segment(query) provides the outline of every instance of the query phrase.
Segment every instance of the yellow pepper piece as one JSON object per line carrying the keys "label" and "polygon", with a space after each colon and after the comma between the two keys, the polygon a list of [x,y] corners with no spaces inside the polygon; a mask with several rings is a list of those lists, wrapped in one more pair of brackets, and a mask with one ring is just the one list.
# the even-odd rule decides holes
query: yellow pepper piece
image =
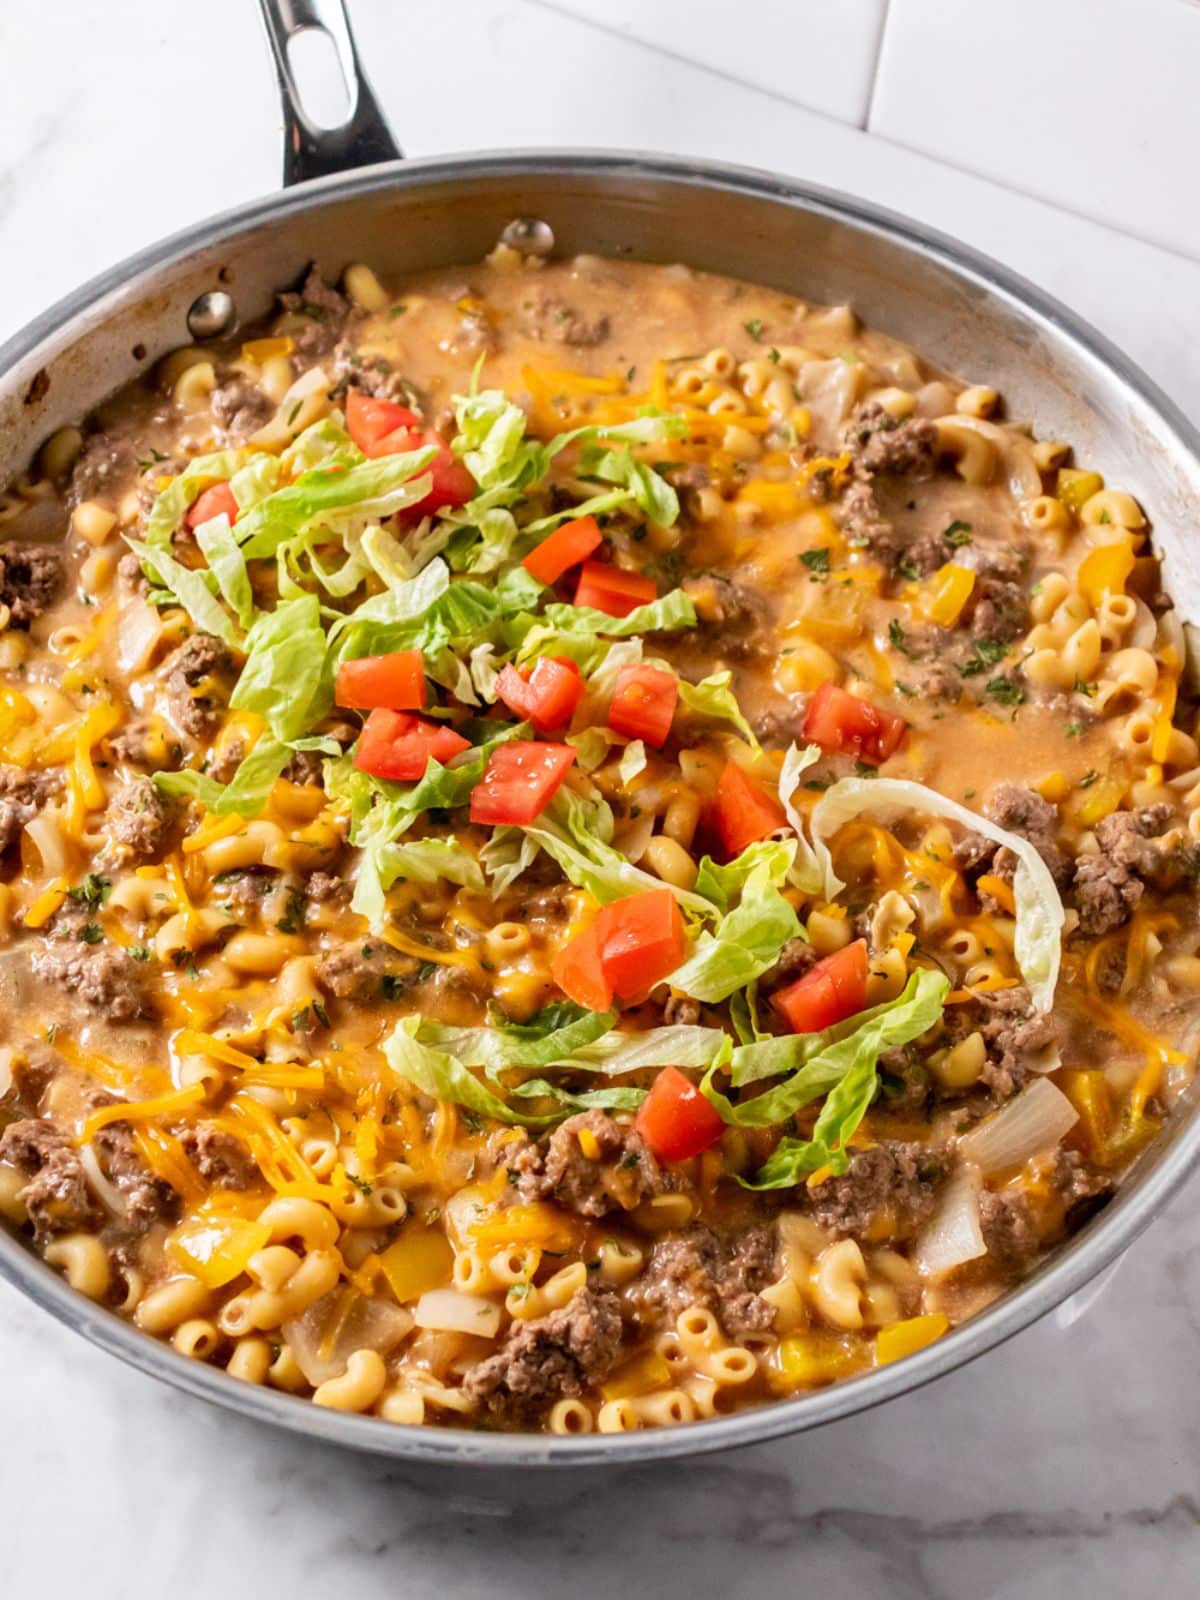
{"label": "yellow pepper piece", "polygon": [[1015,914],[1015,902],[1011,884],[993,874],[984,874],[979,878],[977,886],[981,892],[986,893],[1006,910],[1010,914]]}
{"label": "yellow pepper piece", "polygon": [[590,1129],[585,1127],[580,1129],[577,1135],[577,1141],[581,1151],[588,1160],[597,1161],[601,1158],[601,1150],[595,1135]]}
{"label": "yellow pepper piece", "polygon": [[1125,792],[1126,783],[1109,778],[1099,778],[1083,791],[1072,808],[1077,821],[1084,826],[1091,827],[1117,809]]}
{"label": "yellow pepper piece", "polygon": [[244,359],[260,364],[277,357],[285,357],[291,355],[295,347],[293,339],[289,336],[282,336],[258,339],[245,342],[242,347],[241,354]]}
{"label": "yellow pepper piece", "polygon": [[1056,497],[1071,510],[1078,512],[1086,500],[1104,488],[1104,480],[1100,473],[1065,467],[1058,470],[1056,489]]}
{"label": "yellow pepper piece", "polygon": [[930,621],[941,627],[949,628],[954,626],[968,601],[974,587],[975,575],[972,570],[950,561],[942,566],[933,576],[930,586],[927,610]]}
{"label": "yellow pepper piece", "polygon": [[404,1303],[418,1298],[427,1291],[444,1286],[448,1282],[453,1264],[453,1250],[447,1237],[436,1228],[410,1227],[379,1257],[383,1272],[398,1302]]}
{"label": "yellow pepper piece", "polygon": [[924,1348],[944,1336],[950,1326],[949,1318],[941,1312],[914,1317],[888,1326],[880,1330],[876,1339],[876,1361],[881,1366],[900,1360]]}
{"label": "yellow pepper piece", "polygon": [[31,929],[38,929],[44,926],[60,907],[66,898],[69,891],[69,886],[65,878],[59,877],[37,896],[25,914],[24,925]]}
{"label": "yellow pepper piece", "polygon": [[1034,784],[1034,787],[1041,796],[1052,804],[1057,804],[1067,797],[1072,787],[1070,779],[1060,770],[1055,770]]}
{"label": "yellow pepper piece", "polygon": [[1115,1112],[1110,1087],[1103,1071],[1094,1069],[1067,1069],[1060,1072],[1054,1080],[1078,1113],[1079,1120],[1073,1132],[1085,1140],[1088,1154],[1094,1158],[1099,1157],[1111,1138],[1115,1123]]}
{"label": "yellow pepper piece", "polygon": [[810,1332],[791,1336],[781,1340],[767,1376],[770,1387],[780,1393],[834,1382],[870,1364],[871,1356],[867,1347],[860,1341],[819,1332]]}
{"label": "yellow pepper piece", "polygon": [[552,1206],[539,1202],[506,1206],[471,1226],[469,1231],[480,1248],[498,1248],[531,1244],[562,1254],[574,1247],[578,1239],[577,1230],[568,1218]]}
{"label": "yellow pepper piece", "polygon": [[1134,568],[1135,555],[1127,538],[1093,548],[1085,558],[1079,567],[1078,582],[1081,592],[1093,606],[1098,606],[1106,593],[1123,594],[1125,584]]}
{"label": "yellow pepper piece", "polygon": [[622,1365],[601,1387],[601,1393],[605,1401],[638,1397],[670,1385],[672,1371],[663,1356],[657,1350],[648,1350]]}
{"label": "yellow pepper piece", "polygon": [[203,1209],[193,1219],[180,1225],[167,1241],[167,1250],[182,1270],[194,1274],[212,1290],[226,1285],[244,1271],[249,1260],[270,1241],[271,1229],[267,1224],[230,1217],[209,1214]]}

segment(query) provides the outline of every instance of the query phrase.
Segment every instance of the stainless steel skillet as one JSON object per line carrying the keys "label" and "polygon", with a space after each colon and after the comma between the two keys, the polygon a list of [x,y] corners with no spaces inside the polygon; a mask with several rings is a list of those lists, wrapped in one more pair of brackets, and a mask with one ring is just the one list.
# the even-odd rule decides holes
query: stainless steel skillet
{"label": "stainless steel skillet", "polygon": [[[1033,286],[947,237],[853,198],[774,175],[710,163],[610,152],[514,152],[403,163],[359,68],[340,0],[261,0],[285,97],[285,191],[219,216],[146,250],[67,297],[0,349],[0,484],[22,469],[38,445],[190,336],[219,331],[228,309],[250,321],[314,258],[330,277],[352,260],[366,260],[386,277],[480,258],[515,217],[548,223],[559,250],[675,261],[775,286],[811,300],[852,303],[865,319],[912,345],[947,370],[1000,387],[1014,412],[1035,419],[1040,434],[1073,440],[1081,457],[1139,496],[1154,520],[1170,586],[1186,616],[1200,617],[1200,562],[1193,525],[1200,500],[1200,436],[1165,396],[1107,341]],[[897,1365],[802,1398],[683,1428],[623,1436],[558,1438],[402,1427],[326,1411],[280,1393],[245,1385],[179,1355],[78,1295],[14,1239],[0,1231],[0,1275],[94,1343],[158,1378],[256,1419],[319,1439],[418,1462],[501,1467],[643,1462],[761,1441],[838,1419],[918,1387],[991,1349],[1085,1287],[1132,1242],[1191,1171],[1200,1147],[1200,1117],[1188,1106],[1151,1150],[1114,1202],[1019,1289],[933,1347]],[[303,113],[288,64],[287,39],[304,26],[323,26],[334,40],[355,101],[346,124],[332,131],[317,129]]]}

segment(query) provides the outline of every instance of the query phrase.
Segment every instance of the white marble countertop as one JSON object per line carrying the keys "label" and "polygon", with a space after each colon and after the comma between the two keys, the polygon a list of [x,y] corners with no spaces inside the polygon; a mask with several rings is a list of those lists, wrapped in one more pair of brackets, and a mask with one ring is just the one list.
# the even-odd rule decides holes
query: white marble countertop
{"label": "white marble countertop", "polygon": [[[0,1289],[0,1595],[87,1593],[102,1600],[211,1596],[500,1597],[577,1594],[871,1597],[1027,1599],[1195,1594],[1200,1563],[1199,1186],[1193,1181],[1078,1320],[1051,1319],[977,1365],[893,1405],[796,1441],[606,1478],[593,1472],[518,1482],[415,1474],[263,1432],[159,1387],[101,1355],[5,1288]],[[741,1],[735,41],[719,0],[476,0],[430,12],[384,0],[355,0],[356,30],[379,95],[411,153],[535,143],[608,144],[701,153],[795,172],[911,212],[1000,257],[1078,308],[1132,354],[1183,406],[1200,411],[1200,237],[1193,205],[1200,9],[1184,0],[1010,0],[1005,39],[995,40],[997,9],[959,7],[949,29],[935,0]],[[87,276],[163,233],[273,186],[279,162],[271,72],[249,0],[212,0],[189,9],[142,0],[57,0],[53,7],[0,6],[0,338]]]}

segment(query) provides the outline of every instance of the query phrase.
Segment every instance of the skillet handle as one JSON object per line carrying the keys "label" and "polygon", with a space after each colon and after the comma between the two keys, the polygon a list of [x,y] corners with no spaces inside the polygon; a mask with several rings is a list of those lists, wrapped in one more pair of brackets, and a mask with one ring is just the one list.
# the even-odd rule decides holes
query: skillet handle
{"label": "skillet handle", "polygon": [[[275,63],[282,101],[284,124],[283,182],[285,187],[311,179],[403,157],[382,112],[360,63],[343,0],[258,0]],[[339,126],[326,129],[313,121],[306,112],[288,57],[288,41],[313,27],[324,32],[333,43],[349,101],[348,118]]]}

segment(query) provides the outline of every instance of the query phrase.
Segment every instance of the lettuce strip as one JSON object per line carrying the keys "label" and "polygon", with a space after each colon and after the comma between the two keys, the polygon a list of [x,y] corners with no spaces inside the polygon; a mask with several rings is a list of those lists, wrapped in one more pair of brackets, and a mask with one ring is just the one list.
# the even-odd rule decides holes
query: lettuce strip
{"label": "lettuce strip", "polygon": [[[942,973],[920,968],[911,975],[902,993],[895,999],[821,1033],[768,1040],[734,1049],[730,1064],[731,1084],[739,1087],[762,1078],[787,1073],[785,1081],[755,1097],[733,1103],[714,1086],[715,1068],[709,1070],[700,1087],[727,1123],[742,1127],[768,1127],[780,1125],[814,1099],[830,1094],[854,1068],[870,1075],[873,1094],[877,1059],[885,1049],[910,1042],[932,1028],[940,1019],[950,982]],[[840,1136],[830,1142],[843,1143],[861,1119],[861,1110],[853,1125],[839,1126]],[[828,1159],[828,1151],[809,1170],[814,1170]]]}
{"label": "lettuce strip", "polygon": [[879,812],[894,808],[914,810],[923,815],[946,818],[1011,850],[1018,860],[1013,885],[1016,912],[1015,957],[1036,1009],[1047,1012],[1052,1006],[1059,972],[1065,911],[1054,880],[1037,850],[1026,838],[1004,829],[926,786],[909,780],[880,777],[872,779],[844,778],[824,793],[811,814],[812,839],[824,876],[826,898],[833,899],[843,885],[834,870],[829,845],[843,824],[864,812]]}

